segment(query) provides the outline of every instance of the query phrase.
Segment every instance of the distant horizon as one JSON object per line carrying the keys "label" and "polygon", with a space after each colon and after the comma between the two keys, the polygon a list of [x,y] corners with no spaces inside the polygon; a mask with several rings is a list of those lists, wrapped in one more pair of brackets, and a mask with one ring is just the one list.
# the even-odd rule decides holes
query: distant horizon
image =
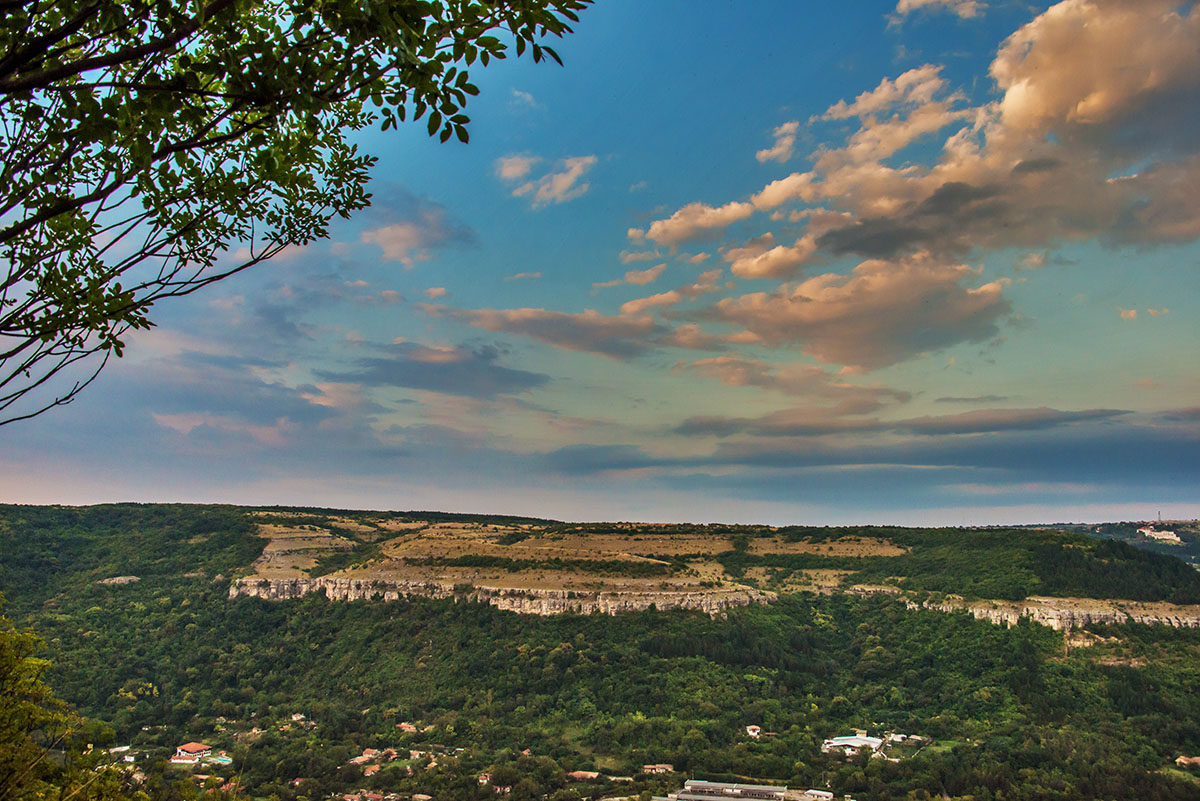
{"label": "distant horizon", "polygon": [[568,517],[519,511],[437,508],[417,506],[392,508],[281,502],[258,502],[214,500],[100,500],[75,502],[31,501],[14,501],[0,496],[0,505],[81,508],[126,504],[153,505],[222,506],[242,508],[274,508],[344,512],[376,512],[390,514],[431,514],[512,517],[578,524],[589,523],[632,523],[650,525],[735,525],[742,526],[765,525],[775,527],[795,526],[812,527],[893,526],[903,528],[992,528],[1071,525],[1080,526],[1136,522],[1189,523],[1200,521],[1200,510],[1189,516],[1169,515],[1165,509],[1160,522],[1157,509],[1151,516],[1133,516],[1067,520],[1063,519],[1012,520],[1000,522],[889,522],[882,518],[821,522],[801,520],[707,519],[648,519],[624,517]]}

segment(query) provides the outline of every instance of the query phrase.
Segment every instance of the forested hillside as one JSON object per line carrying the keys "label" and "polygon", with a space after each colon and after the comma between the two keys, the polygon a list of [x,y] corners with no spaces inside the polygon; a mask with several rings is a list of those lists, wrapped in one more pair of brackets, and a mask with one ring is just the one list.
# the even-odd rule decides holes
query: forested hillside
{"label": "forested hillside", "polygon": [[[7,615],[40,631],[53,666],[47,676],[60,695],[112,729],[103,745],[131,745],[152,798],[179,798],[195,792],[185,769],[165,764],[176,745],[195,740],[229,752],[233,764],[204,770],[256,797],[321,799],[358,790],[431,795],[436,799],[496,798],[493,786],[508,786],[510,799],[592,798],[677,788],[684,775],[831,788],[863,801],[939,797],[985,799],[1195,799],[1200,783],[1172,763],[1179,754],[1200,754],[1200,631],[1118,625],[1065,636],[1030,622],[1008,629],[964,616],[911,610],[891,598],[784,592],[775,603],[737,609],[718,617],[679,611],[608,615],[524,616],[454,600],[334,603],[317,594],[286,603],[227,597],[230,577],[255,558],[263,543],[242,511],[219,507],[147,506],[82,510],[12,507],[3,510],[0,568]],[[908,549],[903,555],[862,559],[901,566],[879,577],[902,576],[919,588],[990,592],[1001,580],[1083,588],[1100,565],[1118,565],[1144,583],[1159,580],[1162,594],[1188,592],[1188,576],[1105,543],[1036,532],[1015,544],[1000,533],[854,530],[854,537],[877,535]],[[929,739],[876,759],[822,753],[822,740],[858,729],[919,735]],[[753,530],[712,532],[730,541],[719,552],[732,569],[749,570],[788,555],[755,555]],[[367,748],[397,750],[375,770],[350,762]],[[959,559],[947,543],[975,536],[976,560]],[[642,775],[645,763],[671,763],[675,774]],[[595,779],[569,780],[568,771],[597,771]],[[123,584],[97,583],[124,574],[141,580]],[[1081,552],[1048,567],[1041,557]],[[752,739],[750,724],[774,734]]]}

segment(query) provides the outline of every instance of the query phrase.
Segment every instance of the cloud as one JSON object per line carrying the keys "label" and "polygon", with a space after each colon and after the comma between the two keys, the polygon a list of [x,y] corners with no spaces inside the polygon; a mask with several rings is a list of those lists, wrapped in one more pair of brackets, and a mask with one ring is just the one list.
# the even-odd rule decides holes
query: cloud
{"label": "cloud", "polygon": [[[809,124],[848,122],[853,126],[840,145],[821,146],[813,155],[813,167],[770,182],[748,202],[755,211],[772,212],[789,203],[827,203],[840,219],[812,217],[791,247],[748,257],[732,269],[736,276],[781,277],[825,253],[897,260],[925,251],[944,261],[965,259],[973,252],[1014,248],[1038,249],[1095,238],[1106,244],[1184,242],[1200,237],[1200,140],[1190,134],[1200,123],[1200,5],[1163,0],[1065,0],[1046,10],[1002,42],[990,67],[999,98],[973,106],[945,80],[942,66],[926,64],[885,79],[852,99],[836,102]],[[653,224],[647,235],[664,245],[719,236],[728,225],[753,214],[742,200],[720,206],[692,204]],[[938,7],[964,16],[979,12],[982,2],[900,2],[897,13]],[[916,142],[942,146],[936,159],[895,162],[893,157]],[[1029,254],[1017,269],[1036,269],[1047,262],[1044,251]],[[801,223],[801,211],[786,216]]]}
{"label": "cloud", "polygon": [[933,102],[935,96],[945,89],[947,83],[940,75],[942,67],[928,64],[907,71],[894,79],[883,79],[876,88],[859,94],[853,103],[846,103],[843,99],[830,107],[821,118],[827,120],[841,120],[857,117],[865,119],[876,119],[879,114],[892,111],[898,107],[909,105],[920,107],[926,106]]}
{"label": "cloud", "polygon": [[918,10],[942,10],[951,12],[964,19],[977,17],[987,8],[986,4],[980,0],[899,0],[894,13],[901,17]]}
{"label": "cloud", "polygon": [[770,210],[793,200],[811,201],[819,195],[813,184],[815,173],[807,172],[805,173],[793,173],[782,179],[772,181],[758,193],[752,196],[751,201],[755,208],[759,210]]}
{"label": "cloud", "polygon": [[622,264],[626,264],[637,261],[649,261],[661,258],[657,251],[638,251],[622,250],[619,255],[619,259]]}
{"label": "cloud", "polygon": [[1029,253],[1022,257],[1018,262],[1017,267],[1021,270],[1032,271],[1040,269],[1047,263],[1046,253],[1040,252],[1038,253]]}
{"label": "cloud", "polygon": [[702,273],[694,284],[687,285],[665,292],[626,302],[620,308],[621,314],[625,316],[636,316],[656,307],[675,305],[689,299],[697,297],[703,294],[720,291],[716,283],[722,274],[722,270],[719,268]]}
{"label": "cloud", "polygon": [[424,310],[434,316],[447,316],[462,320],[472,326],[489,331],[524,335],[562,349],[587,352],[618,359],[626,359],[642,354],[651,347],[655,339],[663,334],[664,329],[648,317],[607,316],[590,309],[580,313],[568,313],[536,308],[504,309],[453,309],[425,306]]}
{"label": "cloud", "polygon": [[773,235],[768,233],[749,241],[745,245],[724,250],[722,255],[730,264],[731,273],[742,278],[788,278],[814,258],[818,249],[815,236],[811,233],[801,236],[792,246],[774,245]]}
{"label": "cloud", "polygon": [[749,218],[754,212],[754,206],[744,202],[732,202],[716,208],[697,202],[686,205],[668,218],[654,221],[644,233],[637,229],[631,229],[629,237],[639,239],[643,236],[665,246],[675,247],[686,242],[718,238],[725,228],[735,222]]}
{"label": "cloud", "polygon": [[383,223],[361,232],[360,241],[378,246],[382,251],[384,260],[398,261],[410,268],[417,263],[434,259],[438,248],[454,244],[473,244],[476,237],[470,228],[454,220],[443,206],[427,199],[421,198],[397,186],[384,184],[377,193],[374,203],[367,211],[367,221]]}
{"label": "cloud", "polygon": [[1165,420],[1181,422],[1200,422],[1200,406],[1195,406],[1183,408],[1173,409],[1162,413],[1161,415]]}
{"label": "cloud", "polygon": [[1168,308],[1156,309],[1149,309],[1148,307],[1147,311],[1152,317],[1156,317],[1162,315],[1166,315],[1170,313],[1170,311]]}
{"label": "cloud", "polygon": [[503,281],[532,280],[541,278],[543,274],[540,272],[520,272],[503,278]]}
{"label": "cloud", "polygon": [[431,287],[433,288],[426,289],[423,294],[430,299],[436,299],[448,296],[448,291],[443,287]]}
{"label": "cloud", "polygon": [[502,353],[494,346],[486,345],[471,349],[463,347],[428,346],[410,342],[401,342],[378,349],[381,354],[354,360],[347,371],[316,371],[317,375],[326,380],[374,388],[397,387],[486,399],[502,395],[520,393],[546,385],[550,379],[545,375],[501,366],[496,362]]}
{"label": "cloud", "polygon": [[642,271],[630,271],[625,273],[624,280],[628,283],[638,285],[645,285],[657,280],[666,268],[666,263],[660,264]]}
{"label": "cloud", "polygon": [[642,271],[635,270],[627,271],[622,279],[618,279],[602,282],[597,282],[592,284],[593,289],[600,288],[609,288],[625,284],[642,285],[651,283],[657,279],[668,266],[663,263]]}
{"label": "cloud", "polygon": [[945,396],[936,398],[934,402],[939,403],[995,403],[1007,401],[1009,399],[1007,396],[991,395],[981,395],[965,397]]}
{"label": "cloud", "polygon": [[773,437],[819,437],[844,434],[874,434],[886,432],[928,437],[980,435],[1024,431],[1040,431],[1085,423],[1109,420],[1131,414],[1125,410],[1097,409],[1065,411],[1042,407],[1025,409],[998,409],[980,410],[952,415],[919,417],[892,421],[839,417],[824,409],[800,408],[775,412],[756,418],[704,417],[688,418],[675,429],[684,435],[728,437],[740,434]]}
{"label": "cloud", "polygon": [[1138,317],[1138,311],[1135,309],[1125,309],[1118,307],[1117,309],[1122,320],[1136,320]]}
{"label": "cloud", "polygon": [[775,128],[772,134],[774,138],[774,144],[770,148],[757,151],[756,158],[761,164],[770,161],[785,162],[793,156],[795,142],[799,127],[799,121],[789,121]]}
{"label": "cloud", "polygon": [[1003,298],[1003,281],[992,281],[973,288],[963,284],[978,273],[966,265],[944,264],[922,254],[901,262],[870,260],[860,263],[849,276],[825,274],[769,292],[759,292],[721,300],[705,316],[742,326],[769,345],[801,343],[805,352],[827,363],[876,368],[959,343],[986,341],[997,334],[996,321],[1009,310],[1009,302]]}
{"label": "cloud", "polygon": [[495,174],[501,179],[507,181],[514,181],[522,179],[529,175],[534,165],[541,161],[541,157],[517,154],[500,157],[495,163]]}
{"label": "cloud", "polygon": [[542,108],[531,93],[513,88],[510,94],[510,105],[517,108],[535,109]]}
{"label": "cloud", "polygon": [[[550,204],[561,204],[582,196],[589,190],[590,184],[580,182],[583,177],[598,161],[595,155],[565,158],[557,164],[557,171],[548,172],[538,179],[526,181],[513,189],[512,194],[519,197],[531,196],[533,209],[541,208]],[[533,163],[526,157],[507,157],[498,161],[503,165],[497,170],[501,178],[507,181],[518,180],[529,175]]]}
{"label": "cloud", "polygon": [[763,361],[734,356],[720,356],[698,360],[690,363],[678,362],[674,369],[678,372],[687,371],[713,378],[728,386],[743,387],[755,387],[792,396],[802,396],[837,401],[838,407],[828,411],[838,414],[864,414],[876,411],[886,403],[905,403],[911,399],[911,394],[877,385],[866,387],[840,381],[818,365],[805,364],[775,365]]}

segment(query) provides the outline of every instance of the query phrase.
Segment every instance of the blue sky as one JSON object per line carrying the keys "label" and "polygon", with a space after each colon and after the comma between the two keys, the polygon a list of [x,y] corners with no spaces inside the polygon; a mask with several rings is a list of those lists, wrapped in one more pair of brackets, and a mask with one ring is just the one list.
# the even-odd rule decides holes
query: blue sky
{"label": "blue sky", "polygon": [[785,522],[987,523],[1200,516],[1200,291],[1200,139],[1200,12],[1194,4],[1148,0],[1069,0],[1060,4],[959,0],[833,4],[600,1],[560,48],[566,68],[515,59],[476,71],[470,145],[436,143],[418,126],[362,136],[361,146],[378,155],[372,208],[332,228],[330,238],[156,311],[158,328],[140,335],[76,404],[0,431],[0,500],[13,502],[198,501],[507,512],[565,518]]}

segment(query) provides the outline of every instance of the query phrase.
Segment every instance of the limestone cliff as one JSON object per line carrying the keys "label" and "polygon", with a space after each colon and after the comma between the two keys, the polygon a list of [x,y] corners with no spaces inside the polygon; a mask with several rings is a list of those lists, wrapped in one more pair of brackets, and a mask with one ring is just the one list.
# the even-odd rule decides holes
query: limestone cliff
{"label": "limestone cliff", "polygon": [[777,597],[774,593],[745,588],[685,592],[671,591],[609,591],[587,592],[546,589],[524,589],[478,586],[455,586],[449,583],[336,577],[311,578],[245,578],[236,580],[230,585],[229,598],[247,596],[271,600],[287,600],[322,591],[330,600],[396,600],[409,597],[454,598],[484,602],[501,609],[526,614],[549,615],[570,612],[586,614],[596,611],[608,614],[639,611],[654,607],[660,609],[677,608],[701,611],[713,616],[729,608],[773,601]]}
{"label": "limestone cliff", "polygon": [[1075,598],[1030,597],[1022,601],[968,600],[952,595],[938,602],[926,601],[920,604],[907,599],[908,608],[924,608],[946,612],[965,611],[977,618],[1008,626],[1014,625],[1022,618],[1027,618],[1057,630],[1068,630],[1093,623],[1136,623],[1200,629],[1200,606],[1188,606],[1120,600],[1106,600]]}

